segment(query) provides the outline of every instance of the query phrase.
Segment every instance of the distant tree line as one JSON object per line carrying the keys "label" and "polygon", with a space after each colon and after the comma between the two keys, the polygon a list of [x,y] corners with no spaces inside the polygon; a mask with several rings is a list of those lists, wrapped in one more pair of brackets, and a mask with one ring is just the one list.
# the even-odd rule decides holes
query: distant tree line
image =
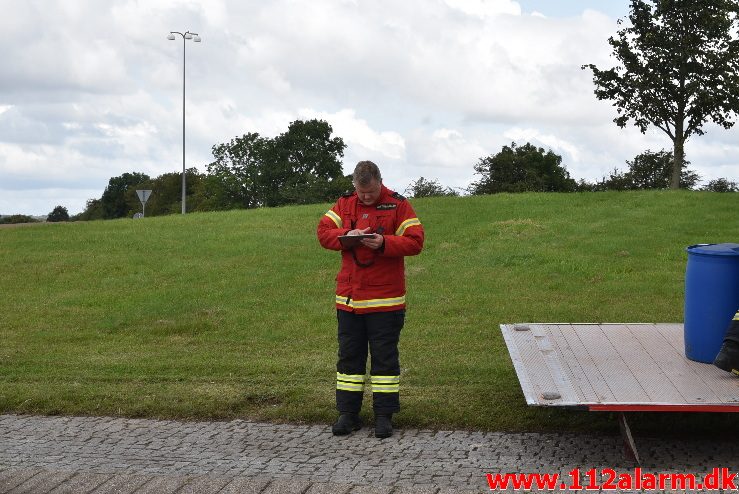
{"label": "distant tree line", "polygon": [[[191,212],[257,208],[332,201],[342,193],[352,189],[351,177],[343,175],[341,159],[346,146],[340,137],[331,137],[333,128],[326,122],[321,120],[297,121],[290,123],[287,131],[273,138],[263,137],[256,133],[248,133],[212,147],[214,160],[206,166],[205,174],[192,167],[186,171],[187,210]],[[672,154],[664,150],[654,152],[647,150],[626,163],[628,170],[615,169],[600,180],[591,183],[584,180],[577,181],[570,176],[560,155],[528,143],[519,146],[514,141],[495,154],[480,158],[473,168],[479,178],[467,187],[456,189],[442,185],[438,180],[421,177],[411,182],[404,191],[410,198],[524,192],[561,192],[663,189],[669,188],[674,162]],[[146,216],[173,214],[181,211],[181,172],[166,173],[154,178],[138,171],[111,178],[101,197],[88,200],[84,212],[70,217],[65,207],[58,206],[50,213],[47,221],[92,220],[131,217],[142,209],[135,190],[146,189],[154,191],[146,204]],[[723,192],[739,192],[738,184],[723,177],[710,182],[700,190]],[[695,190],[700,180],[698,174],[688,169],[686,162],[681,171],[681,188]]]}
{"label": "distant tree line", "polygon": [[[551,151],[545,151],[528,143],[522,146],[516,146],[515,142],[508,146],[504,146],[500,153],[480,159],[475,167],[476,174],[481,176],[480,180],[471,184],[468,189],[469,194],[488,194],[502,192],[552,192],[648,190],[670,189],[674,163],[673,154],[665,150],[654,152],[648,150],[638,155],[631,161],[626,161],[629,170],[623,171],[616,168],[600,180],[591,183],[584,180],[574,181],[562,163],[562,158]],[[680,173],[680,189],[696,190],[701,178],[697,173],[687,168],[690,163],[684,160]],[[738,183],[719,177],[698,190],[720,192],[739,192]]]}
{"label": "distant tree line", "polygon": [[10,224],[33,223],[41,221],[29,215],[18,214],[13,215],[9,215],[0,217],[0,224]]}
{"label": "distant tree line", "polygon": [[[351,188],[351,178],[343,175],[342,158],[346,145],[340,137],[331,137],[333,129],[327,122],[315,119],[306,121],[298,120],[290,123],[287,131],[273,138],[262,137],[257,133],[248,133],[212,147],[214,161],[206,165],[207,173],[200,173],[196,168],[186,169],[186,204],[188,212],[279,206],[293,204],[303,204],[329,201]],[[146,204],[146,216],[155,216],[181,212],[181,173],[167,173],[155,178],[137,171],[111,178],[101,198],[88,200],[84,212],[69,218],[73,220],[91,220],[130,217],[142,209],[136,190],[142,189],[154,191]]]}

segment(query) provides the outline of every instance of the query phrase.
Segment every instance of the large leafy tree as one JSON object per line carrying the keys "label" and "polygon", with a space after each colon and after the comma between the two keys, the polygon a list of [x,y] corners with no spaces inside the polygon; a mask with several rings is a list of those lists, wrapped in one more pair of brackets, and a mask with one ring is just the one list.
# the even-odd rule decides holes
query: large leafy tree
{"label": "large leafy tree", "polygon": [[490,194],[502,192],[523,192],[527,191],[544,192],[568,192],[576,190],[578,184],[570,177],[569,173],[561,163],[563,159],[550,150],[545,152],[543,148],[538,148],[529,143],[518,147],[514,141],[510,146],[504,146],[499,153],[479,159],[478,163],[474,167],[476,174],[481,175],[481,179],[471,184],[468,191],[473,194]]}
{"label": "large leafy tree", "polygon": [[212,209],[252,208],[262,205],[263,195],[260,190],[260,173],[265,168],[264,157],[269,140],[261,137],[258,133],[247,133],[228,142],[213,146],[212,151],[215,160],[207,165],[208,175],[206,182],[206,190],[202,193],[209,198]]}
{"label": "large leafy tree", "polygon": [[652,125],[671,137],[673,145],[673,166],[669,187],[679,189],[681,173],[684,162],[684,143],[692,134],[703,135],[702,127],[709,120],[725,128],[733,127],[733,119],[739,110],[739,42],[737,35],[739,24],[739,1],[733,0],[631,0],[629,23],[608,41],[618,62],[616,67],[603,71],[592,64],[583,65],[592,71],[596,95],[599,100],[612,100],[619,114],[613,121],[622,128],[631,120],[644,133]]}
{"label": "large leafy tree", "polygon": [[332,127],[326,122],[321,120],[297,121],[290,123],[287,131],[272,139],[263,137],[256,133],[249,133],[213,147],[214,161],[207,166],[209,176],[205,181],[205,188],[203,192],[213,209],[226,209],[236,207],[246,208],[312,203],[331,200],[351,186],[350,180],[343,176],[341,159],[346,146],[340,137],[331,137]]}
{"label": "large leafy tree", "polygon": [[331,137],[333,129],[326,121],[313,119],[307,121],[297,120],[289,124],[287,132],[281,134],[273,139],[265,161],[266,167],[262,176],[264,183],[265,205],[272,206],[287,204],[306,204],[332,200],[348,186],[344,179],[341,160],[346,146],[341,137]]}

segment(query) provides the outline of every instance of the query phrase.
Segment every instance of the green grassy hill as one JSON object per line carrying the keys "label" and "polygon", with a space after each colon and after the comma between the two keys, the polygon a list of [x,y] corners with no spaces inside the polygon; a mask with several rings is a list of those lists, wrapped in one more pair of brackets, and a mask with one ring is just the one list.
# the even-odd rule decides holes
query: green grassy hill
{"label": "green grassy hill", "polygon": [[[70,224],[49,224],[0,230],[2,296],[0,300],[0,413],[84,414],[190,418],[248,418],[285,421],[329,422],[334,418],[335,337],[334,279],[339,263],[338,253],[321,249],[314,230],[327,205],[320,205]],[[737,194],[686,192],[632,192],[628,193],[526,194],[412,200],[428,236],[423,254],[407,259],[408,314],[401,338],[402,402],[401,425],[499,430],[596,429],[613,427],[606,414],[527,408],[498,327],[500,323],[545,321],[594,322],[682,322],[686,246],[697,243],[737,241],[739,201]],[[735,420],[701,414],[686,416],[648,414],[635,418],[644,428],[673,428],[676,419],[709,429],[717,422],[739,431]]]}

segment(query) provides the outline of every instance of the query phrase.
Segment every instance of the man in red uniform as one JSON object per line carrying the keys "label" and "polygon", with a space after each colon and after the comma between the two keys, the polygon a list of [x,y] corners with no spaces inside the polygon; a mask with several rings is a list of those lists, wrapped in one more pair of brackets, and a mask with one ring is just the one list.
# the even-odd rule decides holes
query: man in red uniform
{"label": "man in red uniform", "polygon": [[[336,203],[320,220],[317,232],[319,241],[324,248],[341,251],[342,263],[337,279],[336,300],[339,344],[336,385],[336,405],[340,416],[332,428],[333,435],[344,435],[361,428],[359,413],[362,405],[368,350],[371,357],[369,382],[372,387],[376,437],[384,438],[392,435],[392,414],[400,410],[399,395],[400,370],[398,351],[399,335],[404,323],[405,299],[404,256],[416,255],[423,249],[424,229],[408,201],[383,185],[380,170],[370,160],[357,163],[353,176],[354,192],[345,194]],[[347,239],[338,237],[362,235],[362,239]]]}

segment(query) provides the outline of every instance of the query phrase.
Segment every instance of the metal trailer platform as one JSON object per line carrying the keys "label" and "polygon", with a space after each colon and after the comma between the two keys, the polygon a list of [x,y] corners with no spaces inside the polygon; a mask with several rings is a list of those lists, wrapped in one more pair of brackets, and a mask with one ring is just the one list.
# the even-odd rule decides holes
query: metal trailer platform
{"label": "metal trailer platform", "polygon": [[528,405],[534,406],[575,408],[593,411],[619,411],[619,421],[624,438],[627,454],[639,462],[639,457],[623,412],[631,411],[688,412],[739,412],[739,378],[708,364],[691,361],[684,356],[683,324],[611,324],[529,323],[501,325],[501,330]]}

